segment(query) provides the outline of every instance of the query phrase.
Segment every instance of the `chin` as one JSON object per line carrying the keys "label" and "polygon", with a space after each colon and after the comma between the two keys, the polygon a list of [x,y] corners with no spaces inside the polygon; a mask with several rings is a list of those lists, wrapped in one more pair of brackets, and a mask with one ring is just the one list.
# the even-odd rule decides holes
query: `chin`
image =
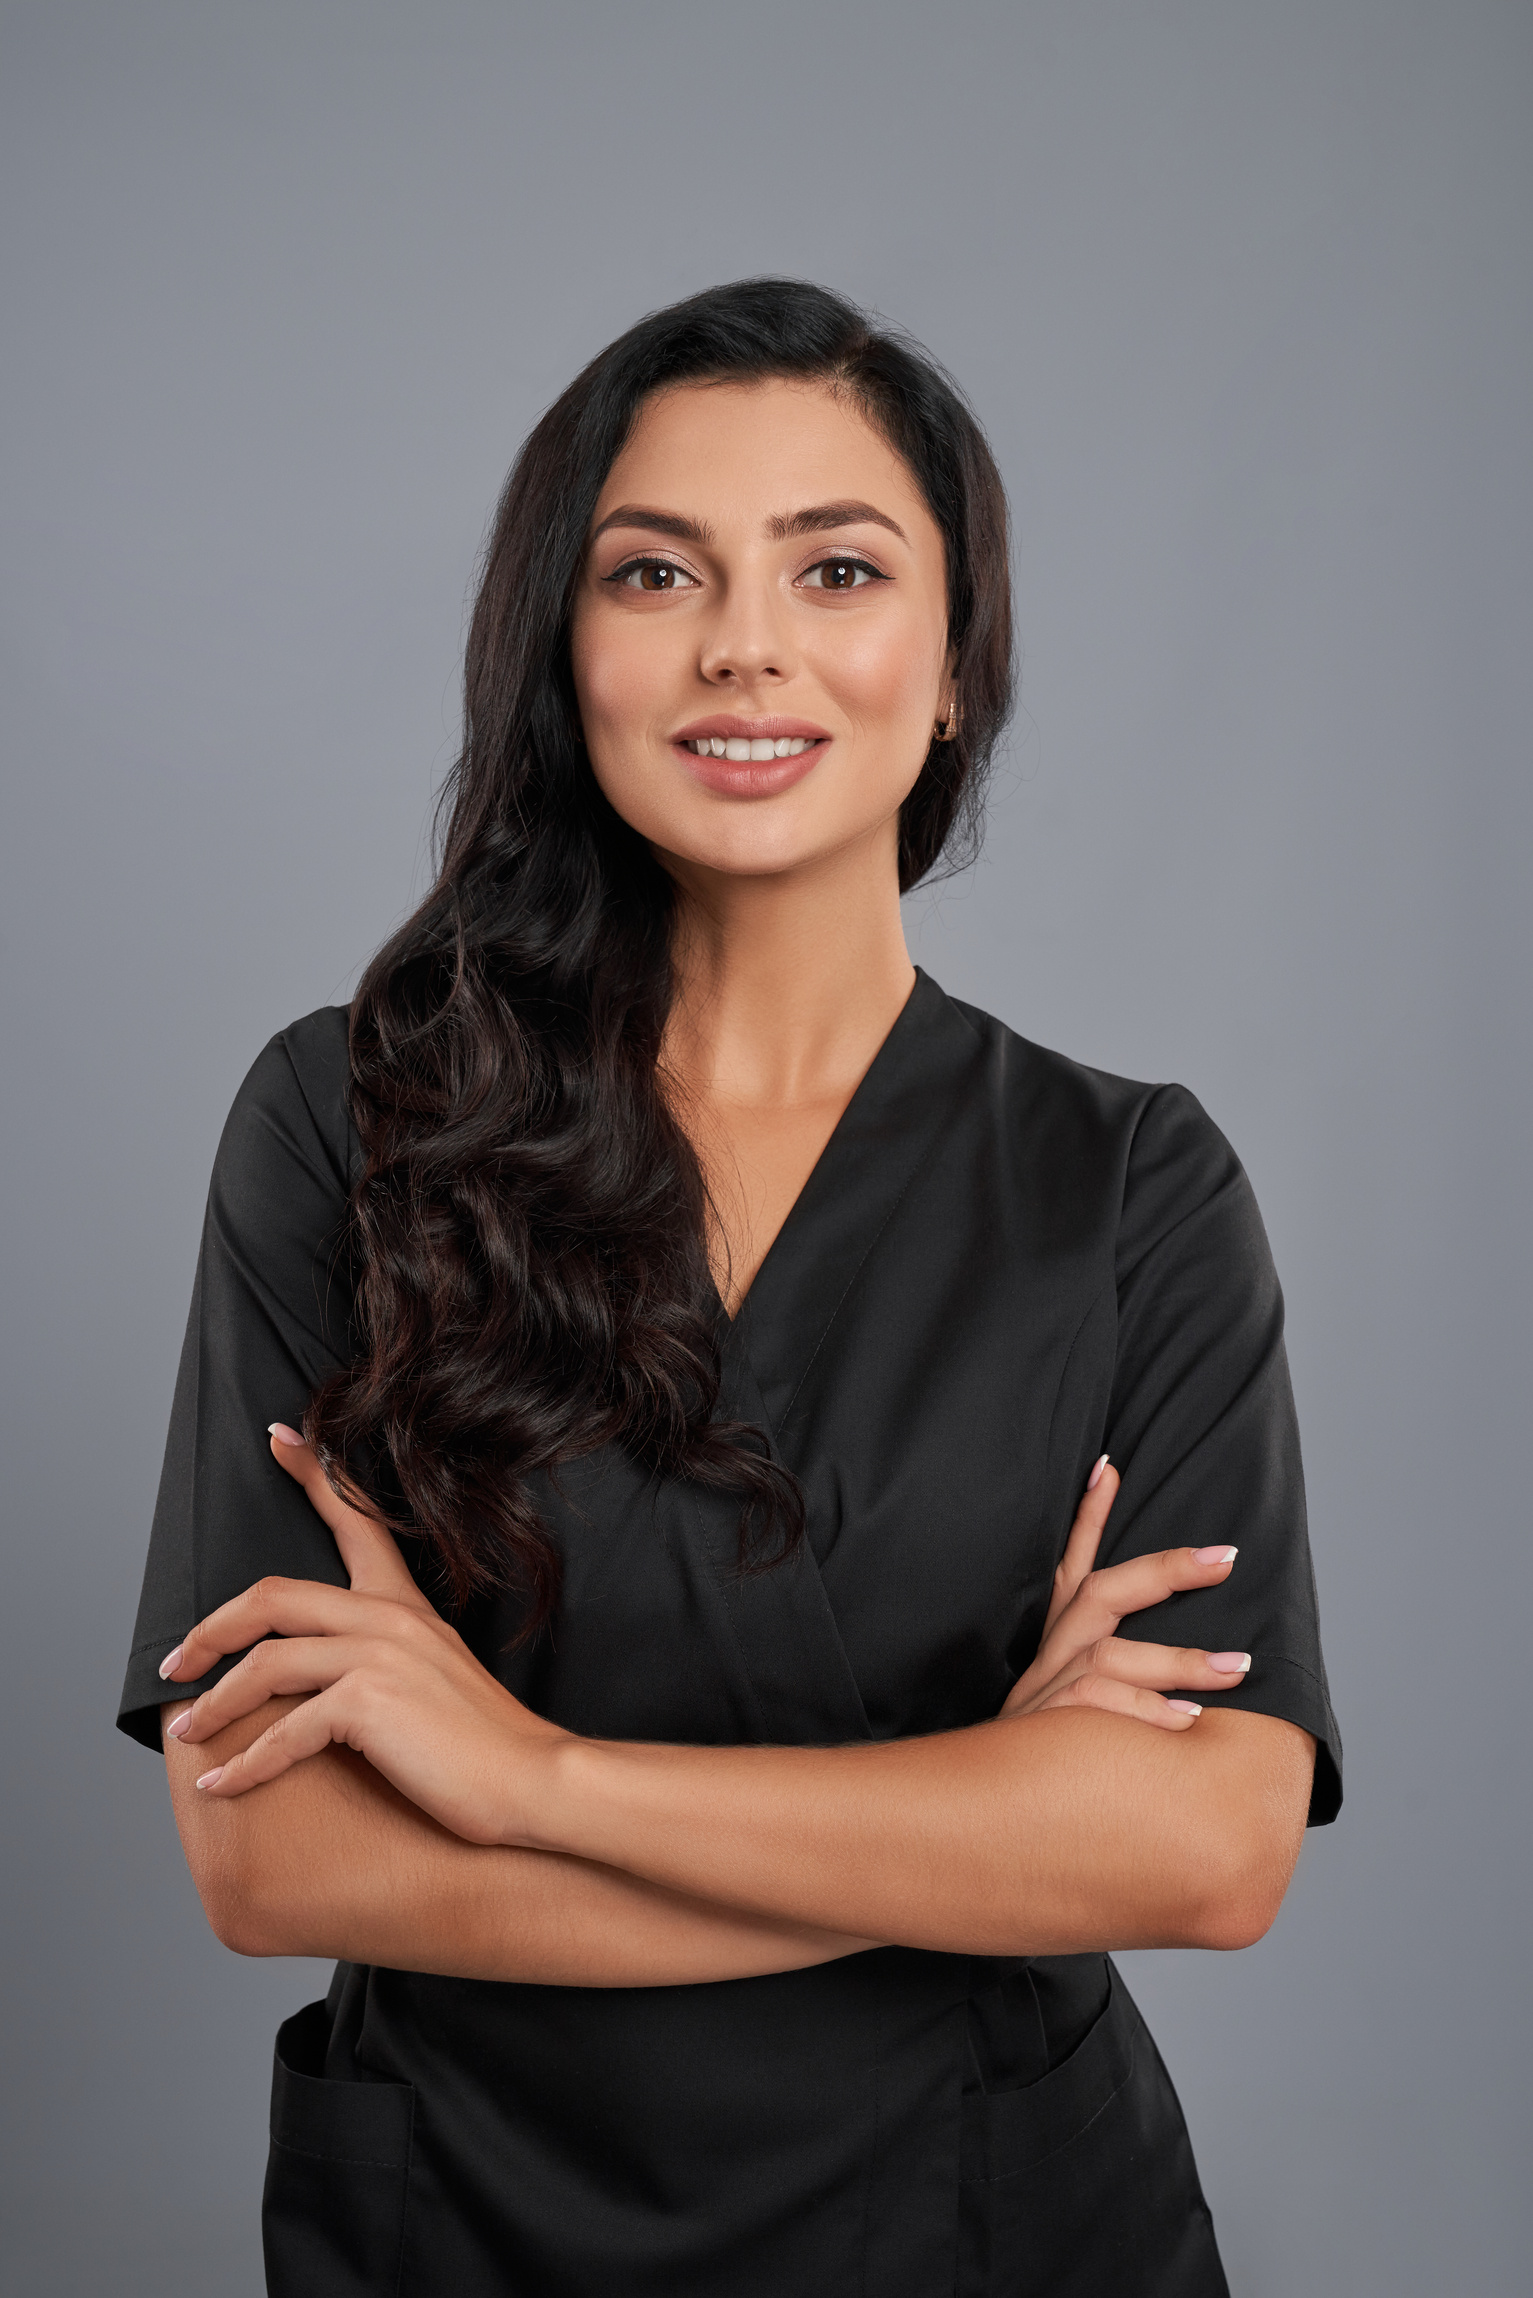
{"label": "chin", "polygon": [[724,877],[741,878],[781,876],[812,866],[832,850],[818,841],[765,834],[733,835],[719,838],[653,841],[683,867]]}

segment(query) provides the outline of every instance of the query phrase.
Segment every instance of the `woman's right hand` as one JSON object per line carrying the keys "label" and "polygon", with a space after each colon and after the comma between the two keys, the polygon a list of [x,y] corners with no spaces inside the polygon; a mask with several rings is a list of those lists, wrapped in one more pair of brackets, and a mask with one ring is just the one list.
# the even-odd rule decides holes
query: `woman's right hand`
{"label": "woman's right hand", "polygon": [[1160,1603],[1175,1592],[1221,1584],[1229,1575],[1238,1551],[1229,1546],[1172,1549],[1097,1571],[1094,1561],[1120,1479],[1104,1455],[1093,1470],[1055,1576],[1054,1589],[1038,1653],[1002,1705],[1001,1716],[1035,1713],[1047,1708],[1086,1706],[1135,1717],[1167,1730],[1189,1730],[1203,1710],[1195,1700],[1177,1694],[1235,1688],[1250,1667],[1250,1654],[1152,1644],[1116,1635],[1123,1618]]}

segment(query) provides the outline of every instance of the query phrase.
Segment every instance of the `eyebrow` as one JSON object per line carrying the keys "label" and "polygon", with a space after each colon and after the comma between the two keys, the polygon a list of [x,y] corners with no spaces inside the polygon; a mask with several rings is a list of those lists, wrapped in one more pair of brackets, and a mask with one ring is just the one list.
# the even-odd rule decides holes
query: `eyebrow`
{"label": "eyebrow", "polygon": [[768,530],[773,539],[780,540],[850,525],[870,523],[882,526],[903,541],[909,539],[894,519],[866,502],[854,500],[841,500],[812,506],[785,516],[774,517],[768,523]]}
{"label": "eyebrow", "polygon": [[[872,523],[883,527],[905,542],[909,538],[893,518],[864,501],[842,500],[807,507],[790,514],[775,515],[766,524],[772,540],[781,540],[857,524]],[[714,531],[707,523],[647,506],[627,504],[614,509],[594,528],[592,541],[611,528],[638,529],[661,533],[706,546],[714,540]]]}
{"label": "eyebrow", "polygon": [[618,527],[640,529],[667,534],[679,539],[706,545],[714,539],[712,530],[706,523],[656,509],[637,505],[623,505],[608,514],[594,529],[592,541],[610,529]]}

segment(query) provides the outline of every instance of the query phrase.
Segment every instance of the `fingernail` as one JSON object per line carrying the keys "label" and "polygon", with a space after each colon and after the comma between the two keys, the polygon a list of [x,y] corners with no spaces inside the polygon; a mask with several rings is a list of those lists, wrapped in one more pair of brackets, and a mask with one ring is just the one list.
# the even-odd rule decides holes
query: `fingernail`
{"label": "fingernail", "polygon": [[1109,1462],[1109,1456],[1104,1453],[1096,1462],[1088,1478],[1085,1489],[1089,1492],[1095,1489],[1099,1483],[1105,1469]]}
{"label": "fingernail", "polygon": [[167,1737],[180,1739],[188,1728],[191,1718],[192,1710],[188,1708],[169,1722],[165,1727]]}
{"label": "fingernail", "polygon": [[1208,1546],[1192,1550],[1194,1561],[1205,1564],[1234,1562],[1239,1550],[1232,1546]]}
{"label": "fingernail", "polygon": [[179,1645],[159,1664],[158,1673],[162,1680],[170,1677],[182,1662],[183,1647]]}
{"label": "fingernail", "polygon": [[1251,1664],[1251,1657],[1250,1653],[1234,1652],[1208,1654],[1208,1661],[1211,1668],[1220,1673],[1243,1673],[1249,1671]]}
{"label": "fingernail", "polygon": [[195,1785],[198,1790],[203,1790],[213,1786],[221,1779],[224,1767],[218,1766],[202,1775],[196,1780]]}
{"label": "fingernail", "polygon": [[[1166,1704],[1174,1711],[1196,1717],[1203,1712],[1201,1705],[1186,1700],[1170,1699]],[[199,1786],[205,1783],[198,1781]]]}
{"label": "fingernail", "polygon": [[299,1448],[306,1442],[301,1433],[278,1421],[268,1425],[268,1434],[281,1444]]}

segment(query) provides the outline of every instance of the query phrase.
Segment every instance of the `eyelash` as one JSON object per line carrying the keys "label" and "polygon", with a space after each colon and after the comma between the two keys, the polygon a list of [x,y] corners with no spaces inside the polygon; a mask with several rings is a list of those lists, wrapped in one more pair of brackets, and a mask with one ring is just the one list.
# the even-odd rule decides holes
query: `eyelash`
{"label": "eyelash", "polygon": [[[624,562],[605,578],[606,582],[620,587],[625,586],[629,576],[649,567],[665,567],[684,576],[690,584],[697,580],[688,569],[676,562],[656,555],[646,554]],[[864,558],[851,553],[832,553],[806,567],[796,581],[826,565],[847,565],[866,575],[872,580],[882,582],[892,579],[882,570]]]}
{"label": "eyelash", "polygon": [[[852,567],[875,581],[885,581],[892,579],[882,570],[867,560],[854,554],[844,553],[832,553],[803,570],[804,576],[828,565],[842,565]],[[824,589],[829,586],[816,586]]]}
{"label": "eyelash", "polygon": [[686,568],[671,560],[652,555],[644,555],[625,561],[604,579],[609,583],[618,586],[624,585],[628,576],[650,567],[664,567],[685,576],[690,583],[696,580]]}

